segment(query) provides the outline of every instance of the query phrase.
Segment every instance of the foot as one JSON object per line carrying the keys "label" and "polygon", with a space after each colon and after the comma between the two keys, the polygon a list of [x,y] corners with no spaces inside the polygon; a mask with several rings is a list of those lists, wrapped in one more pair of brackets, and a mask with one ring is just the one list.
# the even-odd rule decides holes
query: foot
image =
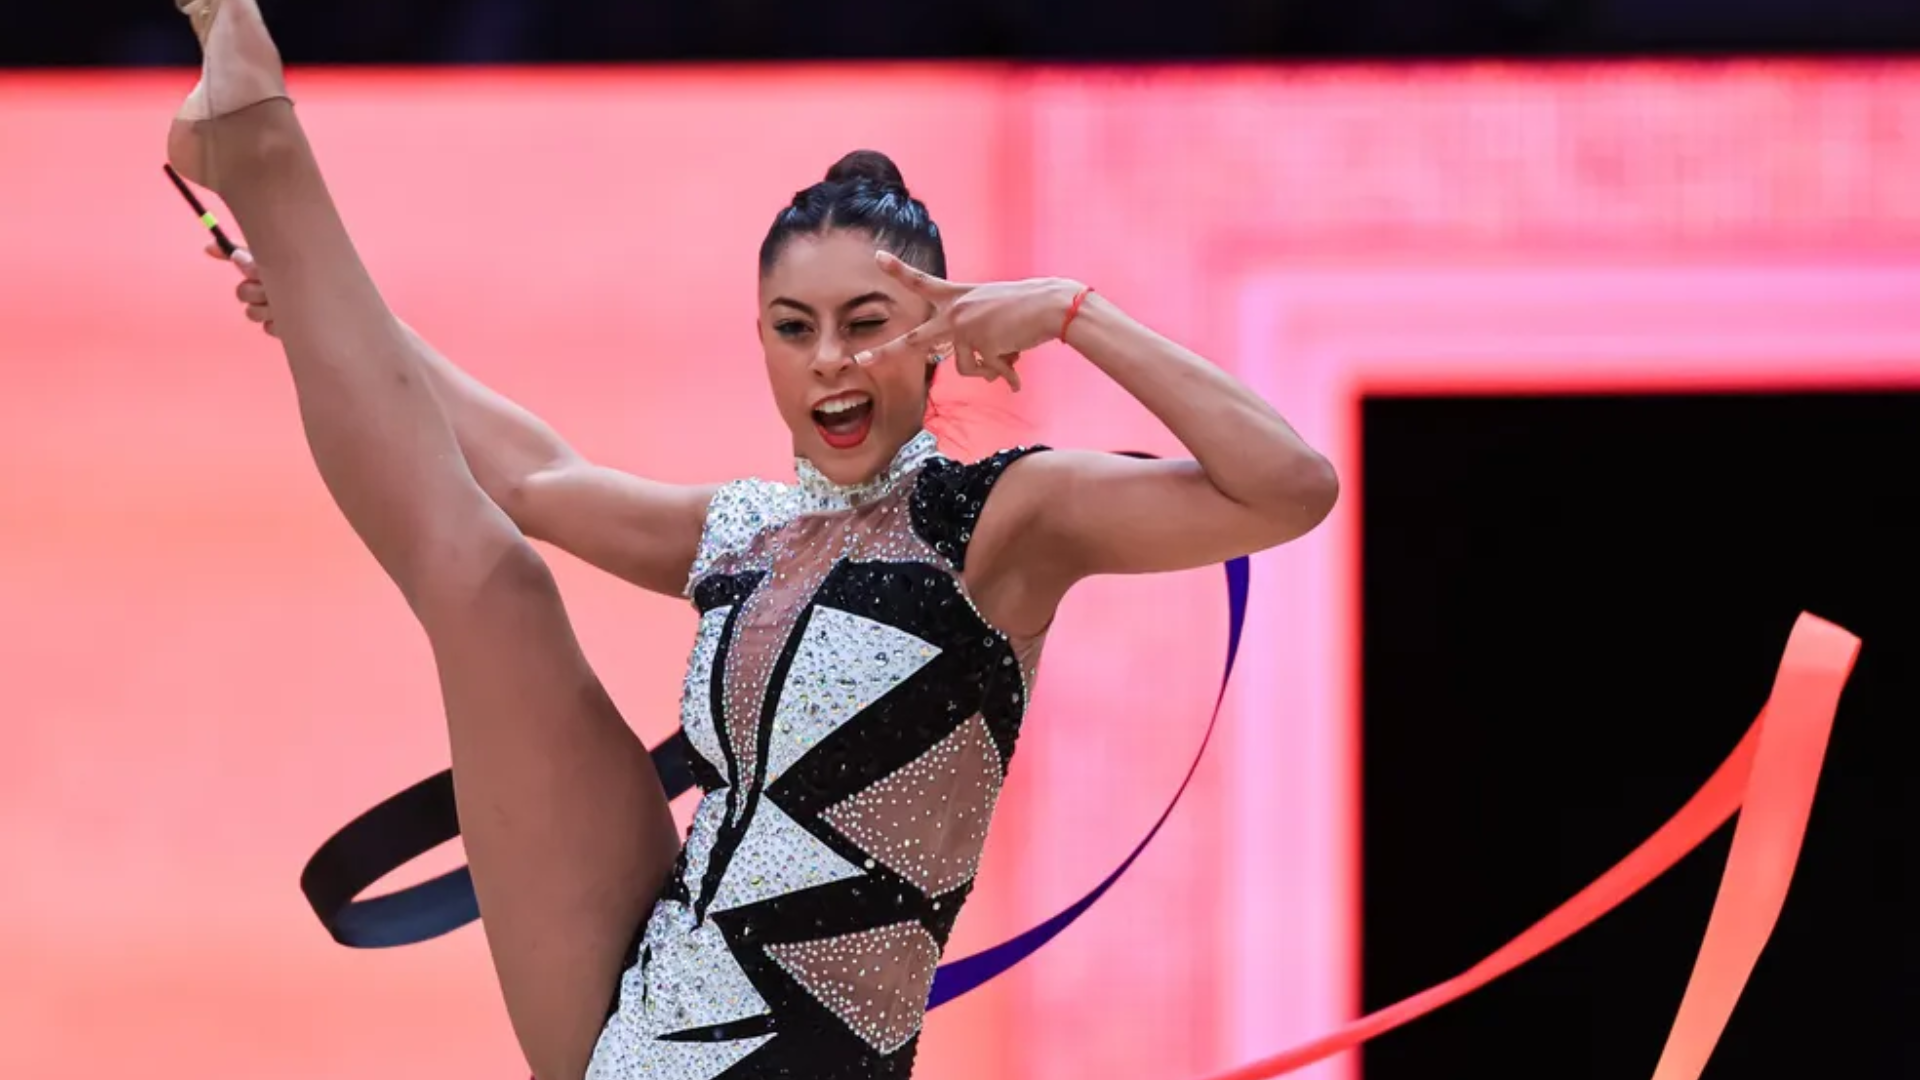
{"label": "foot", "polygon": [[177,113],[169,135],[168,156],[175,169],[190,180],[215,191],[219,190],[211,127],[216,119],[264,102],[288,97],[281,60],[254,0],[175,0],[176,7],[189,18],[203,51],[202,76]]}

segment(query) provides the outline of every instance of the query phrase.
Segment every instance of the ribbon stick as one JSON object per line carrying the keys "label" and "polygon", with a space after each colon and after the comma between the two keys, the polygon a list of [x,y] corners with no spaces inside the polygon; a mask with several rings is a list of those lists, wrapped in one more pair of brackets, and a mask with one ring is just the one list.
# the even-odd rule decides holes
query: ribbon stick
{"label": "ribbon stick", "polygon": [[1303,1045],[1219,1075],[1212,1080],[1269,1080],[1346,1051],[1455,1001],[1540,956],[1606,915],[1691,853],[1736,813],[1740,814],[1728,860],[1695,967],[1652,1080],[1698,1080],[1779,917],[1802,844],[1838,702],[1861,646],[1858,637],[1810,614],[1802,614],[1791,633],[1768,703],[1731,755],[1692,799],[1635,851],[1556,910],[1464,973]]}

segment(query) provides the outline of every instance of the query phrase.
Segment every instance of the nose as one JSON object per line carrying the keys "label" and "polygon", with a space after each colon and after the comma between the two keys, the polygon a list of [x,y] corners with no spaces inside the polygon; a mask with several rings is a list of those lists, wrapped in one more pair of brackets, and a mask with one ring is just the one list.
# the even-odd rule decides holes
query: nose
{"label": "nose", "polygon": [[840,373],[853,364],[851,348],[836,335],[821,335],[818,346],[810,362],[811,367],[818,377],[831,377]]}

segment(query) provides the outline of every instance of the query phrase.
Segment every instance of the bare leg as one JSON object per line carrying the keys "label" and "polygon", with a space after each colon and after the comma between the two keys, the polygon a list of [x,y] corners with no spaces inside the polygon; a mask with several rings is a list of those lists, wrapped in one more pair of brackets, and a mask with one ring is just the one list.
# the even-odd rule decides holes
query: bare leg
{"label": "bare leg", "polygon": [[[290,102],[256,88],[224,115],[216,107],[172,141],[176,166],[218,186],[248,240],[275,305],[277,328],[294,380],[305,431],[320,473],[341,511],[406,597],[431,640],[448,718],[459,812],[490,949],[516,1033],[540,1080],[576,1080],[583,1075],[619,977],[625,950],[669,870],[679,844],[664,795],[645,750],[615,709],[583,657],[546,565],[472,478],[407,335],[383,302],[347,236]],[[220,87],[224,64],[269,54],[272,47],[251,0],[225,0],[204,38],[208,54],[205,86]]]}

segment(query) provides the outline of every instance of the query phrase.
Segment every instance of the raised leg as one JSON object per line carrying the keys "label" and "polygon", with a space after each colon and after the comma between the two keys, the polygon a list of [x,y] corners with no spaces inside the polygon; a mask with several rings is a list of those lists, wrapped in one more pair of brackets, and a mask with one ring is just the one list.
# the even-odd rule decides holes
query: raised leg
{"label": "raised leg", "polygon": [[313,458],[339,509],[404,594],[431,641],[447,713],[459,813],[489,945],[516,1034],[540,1080],[576,1080],[583,1076],[632,936],[668,873],[679,842],[663,792],[644,747],[620,717],[582,655],[546,564],[473,480],[410,339],[384,303],[347,236],[293,109],[278,88],[277,58],[252,0],[227,0],[195,21],[207,51],[198,116],[184,112],[170,145],[177,168],[217,187],[244,231],[271,296]]}

